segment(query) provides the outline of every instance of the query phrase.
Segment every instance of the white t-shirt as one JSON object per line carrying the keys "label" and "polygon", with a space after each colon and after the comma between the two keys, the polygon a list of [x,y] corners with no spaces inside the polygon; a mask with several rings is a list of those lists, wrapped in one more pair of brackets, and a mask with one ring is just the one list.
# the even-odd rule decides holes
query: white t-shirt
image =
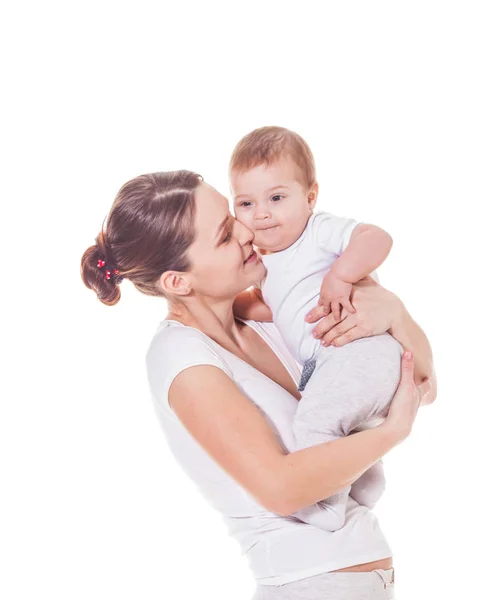
{"label": "white t-shirt", "polygon": [[[238,541],[258,582],[267,585],[280,585],[318,574],[389,557],[392,553],[375,517],[369,510],[349,498],[346,522],[343,528],[332,533],[305,523],[292,516],[286,517],[272,513],[261,506],[205,452],[187,431],[168,404],[168,392],[174,378],[182,371],[194,365],[213,365],[223,370],[261,411],[275,432],[280,443],[288,452],[294,448],[292,421],[299,402],[282,387],[199,331],[174,321],[164,320],[158,327],[147,353],[147,372],[155,410],[171,451],[184,470],[212,506],[221,513],[231,535]],[[288,351],[274,323],[247,322],[274,351],[297,384],[300,377],[300,368]]]}
{"label": "white t-shirt", "polygon": [[352,219],[338,217],[326,212],[318,212],[311,215],[301,236],[285,250],[262,256],[263,263],[267,269],[267,275],[259,285],[266,303],[271,309],[274,322],[280,331],[287,346],[295,358],[302,364],[313,357],[320,348],[320,341],[312,337],[312,331],[317,323],[306,323],[305,315],[317,305],[323,278],[337,258],[341,255],[349,243],[351,235],[358,222]]}

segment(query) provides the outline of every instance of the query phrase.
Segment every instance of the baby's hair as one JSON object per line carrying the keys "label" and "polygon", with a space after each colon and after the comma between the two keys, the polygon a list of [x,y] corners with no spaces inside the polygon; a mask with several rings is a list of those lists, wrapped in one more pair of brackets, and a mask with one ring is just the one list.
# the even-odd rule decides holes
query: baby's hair
{"label": "baby's hair", "polygon": [[299,169],[301,182],[308,189],[316,182],[316,172],[314,158],[309,146],[300,135],[288,129],[275,126],[267,126],[254,130],[242,138],[236,146],[232,154],[229,167],[229,172],[241,172],[262,165],[269,165],[284,157],[290,157]]}
{"label": "baby's hair", "polygon": [[164,292],[158,284],[160,275],[168,270],[187,271],[190,267],[187,251],[194,240],[195,192],[202,180],[201,176],[193,172],[182,170],[181,171],[154,173],[139,176],[126,183],[118,192],[104,226],[96,237],[95,243],[84,252],[81,262],[81,276],[85,285],[96,292],[98,299],[106,305],[115,305],[120,299],[120,282],[124,279],[130,280],[138,290],[147,295],[164,296]]}

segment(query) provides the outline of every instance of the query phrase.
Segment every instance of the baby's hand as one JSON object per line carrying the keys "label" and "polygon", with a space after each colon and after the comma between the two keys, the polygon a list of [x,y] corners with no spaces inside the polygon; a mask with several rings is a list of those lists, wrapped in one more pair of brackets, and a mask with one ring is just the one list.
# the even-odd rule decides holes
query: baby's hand
{"label": "baby's hand", "polygon": [[327,314],[333,312],[335,319],[340,321],[340,313],[343,306],[348,312],[352,313],[356,312],[350,301],[350,297],[352,292],[352,283],[343,280],[339,278],[330,271],[323,279],[318,305],[324,305],[327,309]]}

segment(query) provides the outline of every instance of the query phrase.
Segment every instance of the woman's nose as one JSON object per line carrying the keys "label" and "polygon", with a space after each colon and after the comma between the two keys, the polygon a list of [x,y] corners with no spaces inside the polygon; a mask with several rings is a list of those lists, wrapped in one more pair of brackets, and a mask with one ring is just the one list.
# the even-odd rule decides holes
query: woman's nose
{"label": "woman's nose", "polygon": [[254,233],[247,227],[239,221],[235,221],[238,228],[238,235],[237,237],[241,245],[246,245],[253,242],[254,237]]}

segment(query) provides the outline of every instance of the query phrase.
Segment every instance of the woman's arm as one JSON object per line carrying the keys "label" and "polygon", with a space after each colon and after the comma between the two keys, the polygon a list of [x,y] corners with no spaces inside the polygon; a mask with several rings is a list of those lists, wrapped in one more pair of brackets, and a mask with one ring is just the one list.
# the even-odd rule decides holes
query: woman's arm
{"label": "woman's arm", "polygon": [[437,393],[437,384],[432,352],[429,341],[422,329],[412,318],[405,307],[401,303],[401,311],[398,311],[395,319],[388,331],[394,338],[398,340],[405,350],[409,350],[413,352],[415,357],[415,383],[418,385],[426,381],[429,383],[429,391],[422,397],[420,405],[430,404],[436,399]]}
{"label": "woman's arm", "polygon": [[[332,314],[324,317],[317,325],[313,332],[326,345],[341,346],[353,340],[374,335],[378,335],[388,331],[399,341],[405,350],[412,351],[415,357],[415,381],[417,386],[426,380],[430,389],[422,399],[421,404],[429,404],[435,400],[437,392],[437,385],[431,348],[428,339],[422,330],[412,318],[401,301],[395,294],[384,288],[370,277],[366,277],[355,284],[353,288],[352,303],[356,311],[355,315],[342,310],[341,321],[337,322]],[[323,306],[318,306],[310,312],[306,318],[310,322],[315,322],[327,314]]]}
{"label": "woman's arm", "polygon": [[278,442],[274,432],[258,408],[246,397],[226,374],[216,367],[205,365],[191,367],[183,371],[174,379],[169,391],[170,406],[191,435],[216,462],[265,508],[280,515],[289,515],[334,494],[351,484],[374,463],[409,435],[418,406],[418,393],[413,383],[413,360],[402,361],[402,382],[390,409],[390,414],[384,423],[378,427],[288,454]]}

